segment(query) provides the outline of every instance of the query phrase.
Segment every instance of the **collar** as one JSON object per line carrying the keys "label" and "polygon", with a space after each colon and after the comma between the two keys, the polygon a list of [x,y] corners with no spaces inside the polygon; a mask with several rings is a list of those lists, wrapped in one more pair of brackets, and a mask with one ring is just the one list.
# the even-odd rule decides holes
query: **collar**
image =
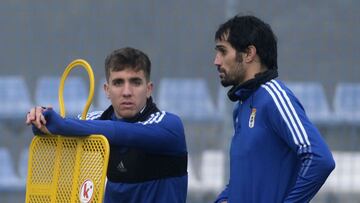
{"label": "collar", "polygon": [[278,74],[277,70],[271,69],[270,69],[263,72],[257,73],[253,79],[248,80],[241,84],[232,87],[228,92],[228,96],[230,100],[234,102],[240,100],[245,100],[249,97],[250,97],[252,93],[256,90],[263,84],[277,77],[279,75]]}

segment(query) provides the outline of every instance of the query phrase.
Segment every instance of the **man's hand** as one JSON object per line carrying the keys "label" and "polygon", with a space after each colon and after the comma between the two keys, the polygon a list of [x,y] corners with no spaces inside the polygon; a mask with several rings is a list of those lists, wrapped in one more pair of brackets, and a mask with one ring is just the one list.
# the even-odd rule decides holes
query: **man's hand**
{"label": "man's hand", "polygon": [[49,109],[51,109],[51,107],[44,107],[36,106],[36,107],[29,109],[31,110],[27,113],[26,120],[26,124],[29,125],[33,124],[36,127],[44,133],[49,134],[51,134],[46,127],[46,120],[43,114],[43,112]]}

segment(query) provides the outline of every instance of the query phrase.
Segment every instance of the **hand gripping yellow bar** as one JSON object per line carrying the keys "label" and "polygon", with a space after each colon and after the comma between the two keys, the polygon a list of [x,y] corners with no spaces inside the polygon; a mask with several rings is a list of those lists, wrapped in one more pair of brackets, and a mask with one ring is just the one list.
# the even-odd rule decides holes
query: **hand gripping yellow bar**
{"label": "hand gripping yellow bar", "polygon": [[[84,137],[73,137],[70,135],[63,136],[59,135],[50,135],[48,136],[35,136],[32,141],[29,151],[28,173],[26,187],[26,202],[38,203],[75,202],[87,203],[89,202],[93,203],[97,202],[102,203],[103,199],[109,153],[110,149],[107,139],[101,135],[92,135]],[[94,79],[93,72],[90,65],[84,60],[78,59],[69,64],[62,75],[59,90],[59,95],[60,115],[65,117],[65,106],[63,100],[63,93],[65,80],[70,72],[74,67],[81,66],[87,70],[90,81],[90,89],[88,99],[82,114],[82,119],[86,119],[86,115],[91,103],[94,93]]]}

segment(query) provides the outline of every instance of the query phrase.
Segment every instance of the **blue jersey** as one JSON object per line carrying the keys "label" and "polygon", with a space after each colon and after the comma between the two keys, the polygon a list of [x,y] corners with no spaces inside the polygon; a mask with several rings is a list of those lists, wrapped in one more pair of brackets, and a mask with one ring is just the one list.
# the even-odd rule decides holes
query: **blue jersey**
{"label": "blue jersey", "polygon": [[[56,134],[76,136],[85,136],[91,134],[103,134],[109,141],[111,148],[118,148],[122,149],[133,148],[140,149],[149,153],[155,154],[175,156],[186,156],[187,152],[183,125],[179,117],[173,114],[163,111],[159,111],[150,115],[146,120],[132,123],[121,120],[80,120],[60,117],[57,113],[52,110],[48,110],[43,113],[47,121],[46,126],[52,134]],[[186,201],[187,189],[187,174],[177,177],[170,177],[134,183],[126,183],[107,181],[105,195],[105,202],[110,203],[114,202],[139,203],[183,203]],[[155,166],[148,165],[150,168]]]}
{"label": "blue jersey", "polygon": [[[270,80],[258,88],[246,99],[238,102],[234,110],[233,117],[235,131],[231,141],[230,156],[230,179],[226,189],[217,197],[216,203],[226,199],[230,203],[280,203],[284,202],[293,203],[302,203],[310,201],[323,184],[335,166],[333,158],[329,149],[316,128],[309,120],[301,104],[291,91],[278,80]],[[242,95],[241,88],[236,94]]]}

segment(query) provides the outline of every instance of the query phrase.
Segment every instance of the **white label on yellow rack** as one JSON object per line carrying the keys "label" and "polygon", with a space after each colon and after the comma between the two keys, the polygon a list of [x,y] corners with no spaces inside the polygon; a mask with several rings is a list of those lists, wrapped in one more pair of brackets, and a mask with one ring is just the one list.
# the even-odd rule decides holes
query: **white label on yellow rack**
{"label": "white label on yellow rack", "polygon": [[81,186],[80,191],[79,198],[81,203],[87,203],[91,202],[93,194],[94,189],[94,185],[93,183],[90,179],[86,179]]}

